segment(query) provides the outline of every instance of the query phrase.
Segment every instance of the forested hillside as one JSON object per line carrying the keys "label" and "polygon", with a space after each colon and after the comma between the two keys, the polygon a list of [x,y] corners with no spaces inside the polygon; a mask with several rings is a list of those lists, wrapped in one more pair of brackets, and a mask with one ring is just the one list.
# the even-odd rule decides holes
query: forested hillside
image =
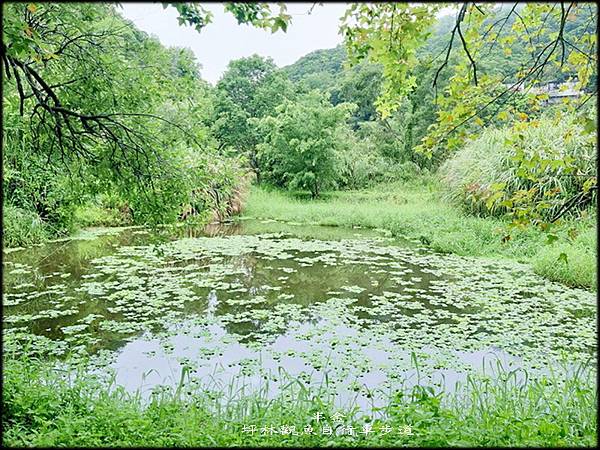
{"label": "forested hillside", "polygon": [[343,71],[343,65],[346,60],[346,54],[344,46],[340,45],[332,49],[323,49],[312,52],[302,57],[294,63],[282,69],[289,77],[293,81],[297,82],[302,81],[306,83],[309,88],[316,88],[324,90],[334,85],[336,81],[336,77]]}

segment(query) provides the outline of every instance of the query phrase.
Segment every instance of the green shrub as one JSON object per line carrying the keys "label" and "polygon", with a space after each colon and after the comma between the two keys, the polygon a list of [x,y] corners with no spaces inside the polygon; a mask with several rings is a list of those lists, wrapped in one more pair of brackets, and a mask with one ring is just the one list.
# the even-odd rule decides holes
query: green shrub
{"label": "green shrub", "polygon": [[378,153],[371,142],[367,140],[362,141],[358,140],[353,132],[346,130],[346,133],[338,133],[337,140],[342,144],[337,152],[338,168],[338,187],[350,189],[358,189],[370,186],[378,182],[383,181],[383,175],[391,163],[389,159],[382,156]]}
{"label": "green shrub", "polygon": [[421,181],[429,175],[429,170],[412,161],[399,161],[382,154],[373,141],[369,139],[360,140],[353,132],[338,136],[338,140],[345,143],[338,152],[338,187],[353,189],[369,188],[378,184],[395,182],[399,181],[406,182]]}
{"label": "green shrub", "polygon": [[92,204],[87,204],[76,209],[75,216],[75,220],[78,225],[82,227],[103,226],[119,226],[124,225],[128,222],[120,215],[118,210],[106,208],[100,205]]}
{"label": "green shrub", "polygon": [[[458,204],[462,205],[467,212],[485,215],[500,215],[506,211],[500,206],[491,211],[485,205],[487,199],[494,191],[494,184],[505,184],[504,191],[510,196],[520,190],[528,190],[534,187],[538,189],[536,196],[540,198],[558,188],[559,194],[547,198],[553,203],[553,207],[547,209],[545,213],[549,218],[563,202],[581,191],[583,182],[589,177],[595,175],[595,149],[579,125],[569,116],[558,121],[542,117],[536,124],[520,131],[513,129],[488,129],[458,152],[441,167],[439,171],[448,198]],[[520,170],[515,146],[510,142],[521,141],[519,146],[524,152],[524,160],[529,164],[535,164],[542,176],[538,181],[532,181]],[[550,164],[542,166],[540,161],[548,159],[558,163],[566,158],[573,160],[568,163],[574,169],[570,171],[560,164]]]}
{"label": "green shrub", "polygon": [[596,263],[597,259],[596,246],[596,229],[587,229],[569,242],[565,240],[541,247],[533,259],[533,267],[535,272],[551,280],[556,281],[572,286],[586,288],[592,287],[597,289]]}
{"label": "green shrub", "polygon": [[133,224],[131,211],[127,201],[115,193],[103,193],[96,196],[91,200],[77,207],[74,214],[74,221],[80,227],[105,226],[124,226]]}
{"label": "green shrub", "polygon": [[3,244],[5,248],[30,245],[42,242],[48,238],[50,233],[46,225],[40,218],[37,213],[10,205],[4,205],[3,212],[3,226],[2,230],[3,238]]}

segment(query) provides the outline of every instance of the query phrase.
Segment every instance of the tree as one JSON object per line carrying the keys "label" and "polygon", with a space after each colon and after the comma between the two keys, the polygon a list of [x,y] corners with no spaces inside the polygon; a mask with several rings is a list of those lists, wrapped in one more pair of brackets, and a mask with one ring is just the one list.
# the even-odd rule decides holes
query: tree
{"label": "tree", "polygon": [[363,62],[344,72],[337,84],[332,93],[332,104],[336,104],[345,102],[350,103],[354,103],[358,106],[353,116],[353,124],[355,128],[362,122],[375,119],[377,114],[375,106],[375,103],[381,91],[382,77],[382,69],[380,65]]}
{"label": "tree", "polygon": [[340,128],[346,127],[346,122],[356,105],[342,103],[334,107],[330,104],[325,95],[315,90],[299,97],[296,101],[286,101],[276,109],[276,115],[253,121],[259,126],[266,139],[259,146],[259,158],[265,169],[265,177],[271,182],[292,189],[306,189],[310,191],[312,198],[318,197],[322,190],[335,184],[338,173],[336,163],[336,150],[339,143],[336,134]]}
{"label": "tree", "polygon": [[217,85],[217,97],[214,111],[215,119],[213,129],[222,146],[230,147],[236,152],[246,156],[259,181],[261,172],[256,152],[256,145],[261,141],[257,129],[249,123],[250,119],[263,117],[274,112],[276,106],[282,103],[284,99],[289,98],[293,95],[293,87],[283,74],[279,72],[271,59],[254,55],[247,58],[243,58],[230,62],[227,70]]}
{"label": "tree", "polygon": [[[285,3],[281,2],[277,3],[279,10],[276,15],[272,10],[273,4],[256,2],[234,2],[234,3],[224,3],[224,10],[234,15],[239,24],[249,24],[259,28],[268,29],[273,33],[280,29],[285,32],[291,20],[291,16],[286,13],[287,7]],[[178,20],[180,25],[187,24],[195,28],[199,32],[212,21],[212,13],[204,8],[198,3],[183,3],[163,2],[163,9],[171,6],[175,8],[179,14]]]}
{"label": "tree", "polygon": [[340,30],[344,36],[349,63],[355,64],[365,59],[382,64],[384,80],[382,92],[377,102],[377,108],[384,119],[399,107],[401,99],[413,89],[417,80],[411,71],[417,62],[417,50],[425,41],[435,20],[435,16],[442,4],[421,4],[413,6],[407,3],[393,3],[373,3],[351,4],[342,19]]}
{"label": "tree", "polygon": [[[590,143],[596,139],[593,121],[579,110],[597,91],[588,86],[596,80],[596,44],[597,10],[596,5],[564,2],[551,4],[529,3],[520,8],[515,4],[494,21],[494,4],[470,3],[458,4],[454,22],[449,31],[432,84],[438,103],[438,117],[416,150],[430,156],[433,152],[450,151],[459,147],[496,121],[504,121],[508,126],[529,127],[536,121],[528,112],[539,113],[548,94],[534,90],[551,70],[570,74],[577,82],[575,88],[592,91],[565,107],[577,115],[590,133]],[[366,58],[383,65],[384,79],[383,93],[378,101],[378,109],[385,118],[397,110],[417,83],[413,70],[418,62],[417,53],[428,35],[441,5],[412,5],[400,3],[355,4],[349,8],[341,27],[350,59],[354,63]],[[481,63],[482,56],[498,47],[505,56],[511,56],[515,47],[524,47],[516,59],[520,64],[512,71],[482,71],[487,65]],[[546,205],[546,201],[529,194],[532,204],[525,209],[520,198],[503,199],[508,204],[516,204],[532,214],[519,215],[519,224],[536,223],[546,230],[549,223],[539,221],[539,209]],[[520,177],[535,178],[537,172],[553,162],[539,152],[521,161]],[[449,67],[453,75],[441,96],[437,95],[439,75]],[[590,177],[582,185],[582,195],[596,189],[596,177]],[[562,159],[566,171],[576,171],[569,159]],[[515,158],[525,158],[516,142]],[[500,189],[493,198],[502,199],[505,195]],[[581,203],[566,201],[567,209]],[[565,114],[560,108],[555,108],[556,114]]]}
{"label": "tree", "polygon": [[[64,4],[8,4],[4,6],[5,17],[3,59],[8,92],[17,93],[18,111],[32,134],[31,146],[33,151],[44,154],[51,160],[57,159],[68,169],[68,162],[76,159],[87,164],[108,166],[118,175],[128,172],[142,181],[151,157],[158,155],[153,149],[161,139],[151,131],[169,121],[155,113],[163,103],[164,85],[185,79],[193,85],[199,79],[197,63],[190,67],[191,74],[169,72],[175,57],[167,51],[163,51],[157,40],[150,39],[119,16],[112,6],[88,4],[75,6]],[[179,124],[168,123],[190,138],[192,134]],[[143,181],[151,186],[151,179],[147,177]],[[154,57],[154,64],[148,63]]]}
{"label": "tree", "polygon": [[[211,149],[216,144],[207,125],[212,101],[211,87],[200,79],[199,66],[189,50],[164,48],[157,39],[149,37],[120,16],[111,4],[53,4],[4,4],[3,76],[4,89],[3,108],[3,158],[5,203],[35,212],[46,222],[57,228],[68,228],[76,204],[99,193],[108,192],[119,195],[133,211],[137,222],[175,220],[182,204],[190,202],[194,190],[202,190],[208,173],[218,176],[208,163],[217,156]],[[195,161],[194,170],[189,170],[189,160]]]}
{"label": "tree", "polygon": [[[159,148],[160,136],[151,136],[147,131],[156,128],[155,121],[167,121],[158,114],[147,112],[154,110],[151,95],[135,86],[151,79],[148,75],[172,65],[163,63],[152,64],[151,59],[144,61],[141,67],[130,67],[127,62],[140,60],[135,53],[141,49],[148,50],[147,45],[150,41],[129,23],[122,20],[113,5],[37,3],[14,3],[3,5],[3,37],[1,51],[4,78],[18,95],[18,112],[22,116],[29,112],[30,129],[34,136],[31,142],[34,151],[47,153],[49,161],[57,157],[62,163],[64,169],[69,170],[69,161],[75,158],[84,163],[101,164],[108,163],[117,177],[127,170],[142,186],[153,187],[153,177],[148,175],[149,158],[159,155],[152,147],[152,140]],[[280,29],[286,30],[291,18],[286,12],[285,4],[279,3],[279,11],[276,15],[268,3],[232,3],[225,5],[225,10],[235,16],[239,23],[247,23],[276,32]],[[178,10],[180,24],[192,25],[199,31],[211,21],[211,14],[198,4],[163,3],[164,7],[172,6]],[[183,133],[189,132],[178,124],[169,123]]]}

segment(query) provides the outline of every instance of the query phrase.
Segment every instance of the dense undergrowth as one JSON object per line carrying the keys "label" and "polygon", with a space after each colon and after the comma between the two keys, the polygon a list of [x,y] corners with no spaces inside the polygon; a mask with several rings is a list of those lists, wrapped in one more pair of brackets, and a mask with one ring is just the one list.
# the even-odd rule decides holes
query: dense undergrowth
{"label": "dense undergrowth", "polygon": [[365,190],[327,193],[320,201],[311,201],[301,194],[289,193],[256,187],[252,189],[244,214],[249,217],[335,226],[355,226],[386,229],[394,235],[419,240],[435,251],[465,256],[506,257],[531,264],[538,275],[572,286],[596,289],[596,243],[595,214],[593,210],[584,211],[582,217],[556,226],[552,233],[559,238],[550,245],[546,234],[531,227],[524,230],[510,229],[507,222],[500,219],[470,215],[445,200],[437,183],[430,178],[408,184],[388,184]]}
{"label": "dense undergrowth", "polygon": [[42,242],[48,239],[50,233],[47,227],[36,213],[25,209],[9,205],[5,205],[3,209],[2,228],[4,247],[13,247],[19,245],[24,246]]}
{"label": "dense undergrowth", "polygon": [[[439,173],[444,189],[445,196],[469,213],[501,217],[510,211],[507,206],[513,206],[519,196],[528,195],[538,203],[540,217],[548,221],[561,210],[562,206],[583,190],[585,181],[596,173],[596,156],[595,139],[578,124],[574,116],[568,115],[559,119],[543,117],[525,131],[510,127],[486,129],[480,136],[466,144],[441,166]],[[595,203],[595,197],[591,194],[587,199],[587,205]],[[569,159],[569,164],[562,163],[563,159]]]}
{"label": "dense undergrowth", "polygon": [[[593,446],[596,441],[596,393],[593,372],[581,366],[570,379],[562,381],[553,373],[538,379],[517,376],[517,371],[504,370],[498,379],[471,377],[452,394],[445,394],[420,386],[394,396],[386,407],[384,418],[370,418],[352,411],[335,409],[330,402],[291,383],[286,392],[290,395],[268,400],[263,397],[244,397],[215,408],[216,402],[204,394],[179,389],[155,396],[146,404],[139,395],[128,393],[121,388],[107,390],[98,379],[80,373],[68,379],[46,363],[35,359],[4,358],[3,420],[3,446],[342,446]],[[323,428],[329,426],[339,435],[323,433]],[[372,432],[364,434],[365,426],[372,426]],[[344,423],[336,421],[336,414],[341,414]]]}
{"label": "dense undergrowth", "polygon": [[[73,208],[72,217],[68,226],[54,224],[50,221],[44,220],[34,211],[12,206],[5,206],[3,220],[3,248],[24,247],[43,243],[52,239],[65,237],[73,234],[78,230],[90,227],[117,227],[135,225],[152,225],[143,217],[136,219],[133,211],[127,201],[117,195],[98,195],[81,203]],[[221,183],[217,189],[210,186],[202,190],[196,189],[194,193],[195,201],[180,206],[181,213],[169,223],[184,223],[194,226],[203,226],[209,223],[222,221],[240,212],[248,192],[250,178],[247,174],[243,176],[239,174]]]}

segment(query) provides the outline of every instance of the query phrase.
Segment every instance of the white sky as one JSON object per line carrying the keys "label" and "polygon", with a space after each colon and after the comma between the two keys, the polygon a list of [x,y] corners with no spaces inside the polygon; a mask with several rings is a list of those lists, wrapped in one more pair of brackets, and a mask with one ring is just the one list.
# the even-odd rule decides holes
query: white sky
{"label": "white sky", "polygon": [[[274,34],[248,25],[239,25],[231,13],[225,13],[222,3],[207,3],[202,6],[214,13],[212,22],[199,33],[191,27],[178,25],[176,11],[172,6],[164,10],[161,4],[145,3],[122,3],[121,13],[140,29],[152,35],[156,35],[164,46],[190,47],[202,66],[202,78],[214,84],[220,78],[230,60],[257,54],[273,58],[275,64],[281,67],[292,63],[302,56],[316,49],[331,48],[342,42],[342,36],[338,34],[339,19],[346,9],[346,3],[327,3],[315,6],[311,15],[306,15],[314,3],[289,3],[287,12],[292,16],[292,21],[286,33],[279,31]],[[279,8],[274,5],[275,11]]]}

